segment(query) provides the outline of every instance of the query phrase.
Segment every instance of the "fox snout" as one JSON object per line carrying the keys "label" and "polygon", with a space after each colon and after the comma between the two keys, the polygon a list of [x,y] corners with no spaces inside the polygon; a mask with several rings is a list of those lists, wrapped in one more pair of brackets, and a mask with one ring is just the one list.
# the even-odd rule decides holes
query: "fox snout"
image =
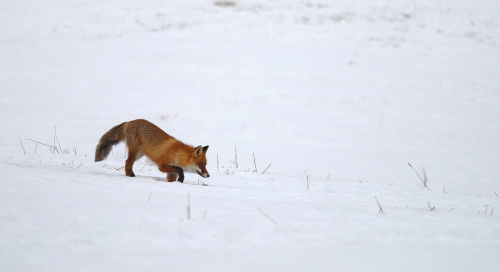
{"label": "fox snout", "polygon": [[209,173],[206,171],[200,172],[202,171],[198,171],[198,174],[204,178],[206,178],[210,177]]}

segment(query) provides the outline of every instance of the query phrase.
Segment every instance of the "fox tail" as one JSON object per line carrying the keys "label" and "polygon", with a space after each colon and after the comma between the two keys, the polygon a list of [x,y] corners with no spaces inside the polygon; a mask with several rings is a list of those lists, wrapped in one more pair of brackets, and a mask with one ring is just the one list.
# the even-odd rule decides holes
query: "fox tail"
{"label": "fox tail", "polygon": [[107,158],[110,152],[112,147],[125,139],[125,126],[127,122],[121,124],[114,127],[104,134],[101,138],[96,148],[95,157],[95,162],[101,161]]}

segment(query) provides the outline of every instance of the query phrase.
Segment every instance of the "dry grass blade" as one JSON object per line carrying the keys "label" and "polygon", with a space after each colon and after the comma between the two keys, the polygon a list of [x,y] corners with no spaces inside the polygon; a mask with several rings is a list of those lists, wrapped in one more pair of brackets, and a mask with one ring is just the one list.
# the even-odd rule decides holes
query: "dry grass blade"
{"label": "dry grass blade", "polygon": [[277,225],[278,223],[271,217],[269,215],[259,208],[257,209],[267,218],[272,222]]}
{"label": "dry grass blade", "polygon": [[435,210],[435,206],[433,207],[432,208],[430,204],[428,201],[428,206],[431,211],[434,211]]}
{"label": "dry grass blade", "polygon": [[235,146],[235,163],[234,161],[235,165],[236,170],[238,167],[237,157],[237,153],[236,144]]}
{"label": "dry grass blade", "polygon": [[23,150],[25,156],[26,154],[26,153],[22,142],[19,136],[19,139],[21,143]]}
{"label": "dry grass blade", "polygon": [[39,142],[31,139],[27,139],[27,138],[24,140],[28,140],[36,143],[50,147],[54,147],[53,146]]}
{"label": "dry grass blade", "polygon": [[218,1],[214,2],[215,7],[216,6],[225,7],[234,7],[236,4],[236,2],[232,1]]}
{"label": "dry grass blade", "polygon": [[427,175],[426,177],[425,167],[423,171],[424,173],[425,180],[423,179],[422,178],[418,173],[409,162],[408,164],[414,171],[423,183],[425,188],[426,187],[429,191],[429,188],[427,186]]}
{"label": "dry grass blade", "polygon": [[378,200],[375,195],[375,198],[377,203],[379,207],[379,213],[383,213],[383,214],[387,215],[383,209],[378,201]]}
{"label": "dry grass blade", "polygon": [[264,174],[267,170],[272,164],[272,163],[261,173]]}
{"label": "dry grass blade", "polygon": [[141,169],[140,172],[142,172],[142,171],[147,164],[149,162],[146,160],[144,165]]}
{"label": "dry grass blade", "polygon": [[[59,146],[59,151],[60,149],[62,153],[62,149],[56,133],[56,126],[55,128],[55,132],[54,136],[57,141]],[[55,143],[54,141],[54,145],[55,147]]]}
{"label": "dry grass blade", "polygon": [[253,152],[253,156],[255,169],[253,172],[257,173],[257,169],[255,155]]}

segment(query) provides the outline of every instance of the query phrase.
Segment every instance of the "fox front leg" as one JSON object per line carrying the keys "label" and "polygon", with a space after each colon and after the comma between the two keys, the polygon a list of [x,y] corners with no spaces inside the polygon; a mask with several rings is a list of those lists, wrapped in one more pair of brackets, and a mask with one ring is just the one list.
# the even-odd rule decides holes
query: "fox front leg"
{"label": "fox front leg", "polygon": [[169,172],[171,173],[167,173],[167,180],[168,182],[172,182],[176,180],[177,180],[178,176],[179,176],[178,174],[174,172]]}
{"label": "fox front leg", "polygon": [[174,166],[168,165],[162,165],[159,169],[160,171],[168,173],[167,174],[167,181],[170,182],[175,181],[178,177],[178,180],[182,183],[184,179],[184,174],[182,168]]}

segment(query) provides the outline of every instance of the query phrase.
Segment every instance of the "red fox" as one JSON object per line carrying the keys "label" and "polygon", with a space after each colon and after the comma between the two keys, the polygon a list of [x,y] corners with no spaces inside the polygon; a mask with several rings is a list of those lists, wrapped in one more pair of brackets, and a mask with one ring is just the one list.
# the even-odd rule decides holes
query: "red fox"
{"label": "red fox", "polygon": [[208,178],[209,174],[206,168],[207,161],[206,154],[209,146],[201,146],[195,147],[185,144],[166,133],[161,129],[147,120],[141,119],[125,122],[112,128],[102,136],[96,148],[95,159],[96,162],[106,159],[110,152],[113,145],[125,140],[128,150],[128,158],[125,165],[125,171],[127,176],[134,177],[135,175],[132,169],[134,162],[145,155],[158,166],[159,170],[167,173],[167,181],[172,182],[178,179],[180,182],[184,182],[184,172],[197,173],[204,178]]}

